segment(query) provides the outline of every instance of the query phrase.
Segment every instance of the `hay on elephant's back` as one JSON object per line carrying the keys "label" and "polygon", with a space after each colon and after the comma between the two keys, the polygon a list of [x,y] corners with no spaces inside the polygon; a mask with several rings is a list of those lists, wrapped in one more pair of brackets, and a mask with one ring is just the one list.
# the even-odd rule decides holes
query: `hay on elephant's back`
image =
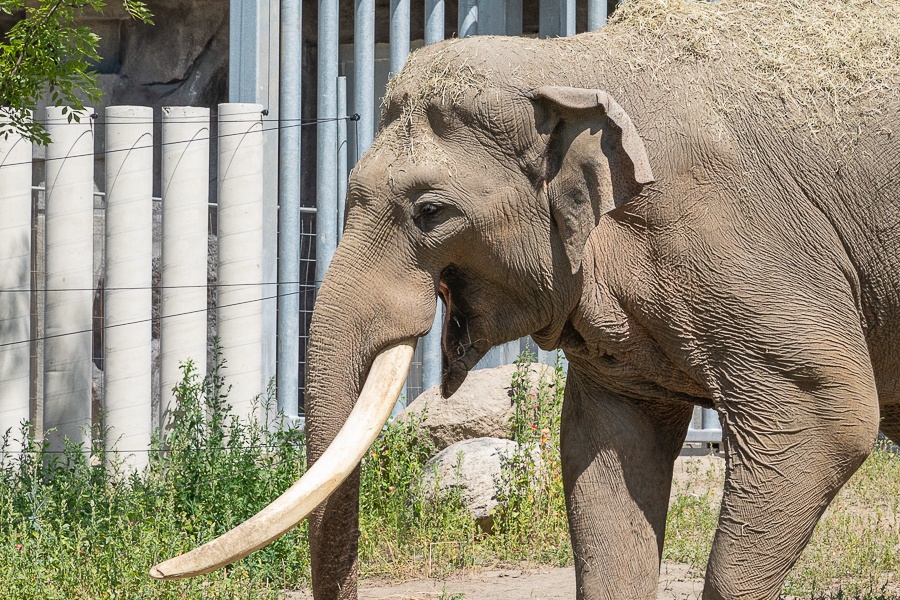
{"label": "hay on elephant's back", "polygon": [[694,60],[741,59],[749,78],[739,83],[755,86],[747,92],[778,95],[784,100],[804,105],[815,104],[826,97],[835,111],[852,104],[897,95],[900,91],[900,0],[845,0],[839,2],[816,0],[725,0],[718,2],[679,0],[631,0],[623,3],[610,22],[609,33],[633,50],[629,54],[636,68],[657,68],[677,61]]}

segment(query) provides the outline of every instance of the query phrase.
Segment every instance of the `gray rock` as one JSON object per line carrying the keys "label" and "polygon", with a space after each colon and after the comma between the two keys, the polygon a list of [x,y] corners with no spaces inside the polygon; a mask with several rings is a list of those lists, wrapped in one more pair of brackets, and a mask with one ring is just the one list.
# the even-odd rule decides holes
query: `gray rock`
{"label": "gray rock", "polygon": [[[469,373],[466,380],[454,395],[447,399],[442,399],[438,385],[420,394],[397,418],[407,419],[414,415],[420,416],[424,413],[422,425],[437,449],[441,450],[461,440],[484,437],[509,438],[510,434],[509,422],[514,412],[511,383],[517,365],[506,365],[495,368],[475,370]],[[536,386],[541,374],[549,381],[553,368],[542,364],[531,364],[531,385]]]}
{"label": "gray rock", "polygon": [[[502,489],[502,469],[520,450],[520,445],[512,440],[483,437],[458,442],[444,449],[426,463],[419,487],[425,498],[433,500],[458,491],[464,505],[484,531],[490,531],[493,523],[493,514],[499,503],[499,496]],[[541,458],[539,449],[535,448],[531,450],[531,459],[540,468]]]}

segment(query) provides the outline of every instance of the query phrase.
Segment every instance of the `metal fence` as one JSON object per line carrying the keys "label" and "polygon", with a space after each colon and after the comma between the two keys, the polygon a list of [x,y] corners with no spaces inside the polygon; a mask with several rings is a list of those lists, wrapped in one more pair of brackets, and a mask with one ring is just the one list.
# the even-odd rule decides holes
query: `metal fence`
{"label": "metal fence", "polygon": [[[0,148],[0,194],[4,218],[0,222],[0,432],[26,419],[38,425],[38,432],[54,429],[57,445],[63,436],[89,444],[89,429],[102,411],[120,448],[145,446],[153,429],[164,426],[172,407],[171,388],[180,376],[179,363],[191,358],[201,374],[206,370],[211,335],[219,335],[229,367],[233,403],[239,415],[252,413],[251,399],[277,376],[278,407],[288,414],[301,413],[309,327],[317,286],[339,239],[347,172],[372,141],[380,98],[390,74],[400,70],[410,48],[444,38],[444,2],[425,0],[424,40],[410,40],[409,0],[391,0],[390,45],[374,44],[374,1],[355,0],[354,44],[338,45],[337,2],[319,3],[317,120],[306,123],[299,116],[299,77],[281,77],[280,115],[256,104],[222,104],[215,119],[204,108],[170,108],[155,123],[150,108],[112,106],[102,115],[83,114],[81,123],[63,123],[57,108],[46,114],[54,141],[42,155],[20,139],[6,139]],[[522,0],[464,0],[458,6],[456,35],[522,34]],[[418,345],[404,395],[408,400],[440,381],[440,310],[433,331]],[[539,3],[541,36],[575,34],[576,0],[545,0]],[[303,199],[299,191],[300,129],[306,126],[316,128],[316,197]],[[554,362],[555,354],[541,352],[529,339],[492,349],[476,369],[510,363],[527,347],[543,362]],[[717,442],[722,437],[714,412],[697,410],[688,441]],[[299,53],[291,55],[289,35],[282,51],[281,73],[299,73]],[[588,1],[588,28],[604,24],[606,2]],[[277,204],[274,199],[272,151],[276,155]],[[282,31],[298,26],[284,20],[291,12],[282,11]],[[345,76],[337,76],[337,64],[343,64]]]}

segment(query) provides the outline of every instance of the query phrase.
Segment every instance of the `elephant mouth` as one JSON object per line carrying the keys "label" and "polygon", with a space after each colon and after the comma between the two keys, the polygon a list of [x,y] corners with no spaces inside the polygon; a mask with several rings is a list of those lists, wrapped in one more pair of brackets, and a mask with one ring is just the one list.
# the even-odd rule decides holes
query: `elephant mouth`
{"label": "elephant mouth", "polygon": [[442,338],[442,373],[441,392],[444,399],[453,394],[464,381],[468,373],[490,349],[492,345],[488,339],[477,335],[478,319],[466,299],[467,280],[463,272],[457,267],[451,265],[442,272],[439,285],[439,292],[446,308]]}

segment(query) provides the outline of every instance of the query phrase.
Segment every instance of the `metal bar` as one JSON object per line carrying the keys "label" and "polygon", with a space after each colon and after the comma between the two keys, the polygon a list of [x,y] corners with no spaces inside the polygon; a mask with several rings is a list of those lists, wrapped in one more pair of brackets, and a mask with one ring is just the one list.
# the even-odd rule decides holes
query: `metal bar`
{"label": "metal bar", "polygon": [[410,50],[410,0],[390,0],[390,77],[399,73],[405,63]]}
{"label": "metal bar", "polygon": [[[301,224],[300,219],[301,152],[299,127],[286,127],[281,130],[279,140],[279,228],[277,343],[277,365],[276,392],[278,409],[288,416],[296,416],[299,411],[299,375],[300,297],[299,293]],[[302,23],[301,0],[281,0],[280,88],[279,86],[281,123],[300,124],[302,81],[301,77]]]}
{"label": "metal bar", "polygon": [[477,27],[477,33],[484,35],[506,35],[507,31],[507,25],[506,23],[508,0],[478,0]]}
{"label": "metal bar", "polygon": [[505,35],[518,36],[522,35],[523,25],[523,11],[522,0],[506,0],[506,10]]}
{"label": "metal bar", "polygon": [[445,29],[445,5],[444,0],[426,0],[425,5],[425,44],[432,44],[443,40],[445,36],[444,27]]}
{"label": "metal bar", "polygon": [[575,31],[575,0],[540,0],[539,29],[539,37],[544,38],[574,35]]}
{"label": "metal bar", "polygon": [[375,112],[375,38],[374,34],[375,24],[374,17],[375,13],[374,0],[356,0],[354,27],[354,111],[361,116],[356,125],[357,154],[355,158],[357,162],[373,142],[376,117]]}
{"label": "metal bar", "polygon": [[607,0],[588,0],[588,30],[591,31],[599,29],[605,26],[607,21]]}
{"label": "metal bar", "polygon": [[460,0],[458,7],[458,37],[463,38],[479,34],[479,5],[478,0]]}
{"label": "metal bar", "polygon": [[337,201],[338,205],[337,212],[337,230],[336,234],[338,241],[342,237],[344,220],[345,206],[348,182],[348,149],[347,122],[346,118],[347,114],[347,82],[346,77],[341,76],[337,78],[337,114],[339,118],[337,136]]}
{"label": "metal bar", "polygon": [[[137,106],[111,106],[105,109],[106,119],[106,271],[104,295],[104,363],[104,425],[109,428],[106,438],[108,448],[139,449],[150,448],[152,424],[151,342],[152,266],[153,108]],[[136,471],[148,465],[148,453],[139,452],[124,457],[126,467]]]}
{"label": "metal bar", "polygon": [[318,210],[316,214],[316,281],[318,287],[321,283],[337,246],[337,189],[335,185],[337,174],[337,125],[336,121],[339,38],[338,0],[319,0],[318,27],[318,96],[317,115],[320,120],[317,126],[317,181],[316,204]]}
{"label": "metal bar", "polygon": [[559,0],[561,5],[560,8],[560,30],[559,35],[563,37],[575,35],[576,29],[576,0]]}
{"label": "metal bar", "polygon": [[[441,331],[443,323],[443,303],[438,300],[436,306],[436,312],[431,329],[422,340],[422,370],[423,390],[428,389],[440,383],[442,366],[441,339]],[[425,43],[429,44],[438,42],[444,39],[445,10],[444,0],[426,0],[425,11]]]}

